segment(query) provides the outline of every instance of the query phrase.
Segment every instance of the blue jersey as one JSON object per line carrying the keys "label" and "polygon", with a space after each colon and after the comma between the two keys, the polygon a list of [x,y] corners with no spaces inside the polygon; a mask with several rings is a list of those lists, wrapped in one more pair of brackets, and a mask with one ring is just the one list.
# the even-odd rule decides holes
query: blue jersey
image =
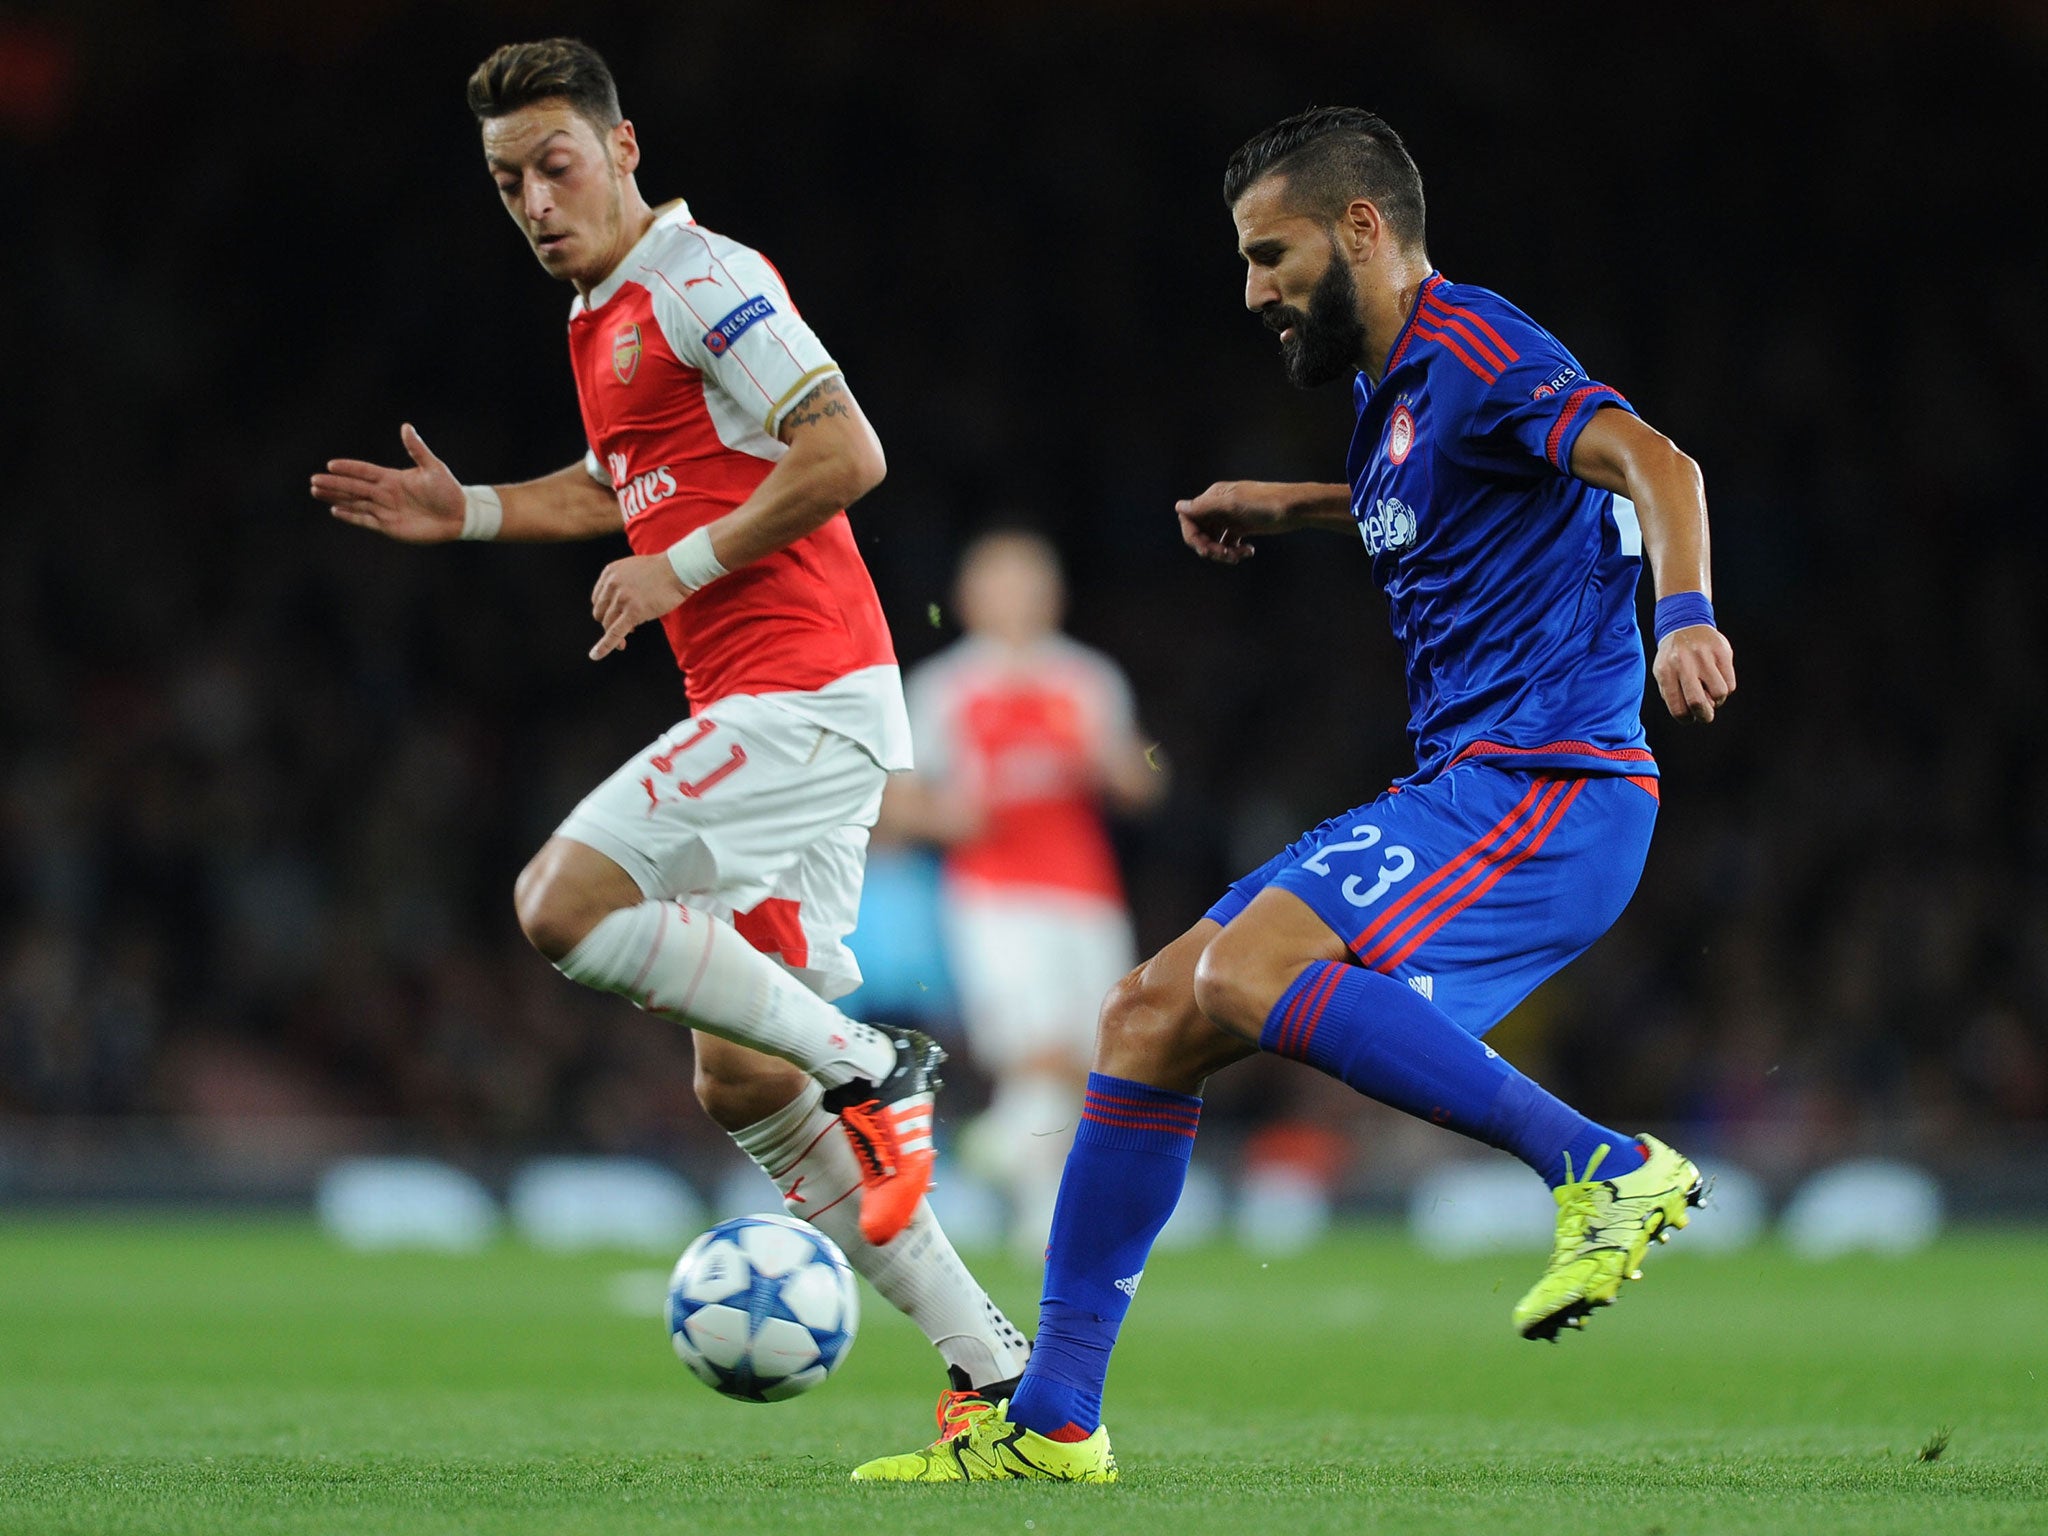
{"label": "blue jersey", "polygon": [[1392,627],[1405,652],[1415,773],[1401,783],[1427,783],[1457,760],[1479,758],[1518,768],[1655,777],[1640,718],[1646,670],[1634,604],[1641,562],[1640,532],[1630,502],[1571,477],[1567,467],[1578,436],[1601,407],[1632,409],[1616,390],[1591,380],[1559,341],[1495,293],[1430,274],[1376,388],[1360,373],[1355,385],[1357,421],[1347,460],[1353,512],[1390,605]]}

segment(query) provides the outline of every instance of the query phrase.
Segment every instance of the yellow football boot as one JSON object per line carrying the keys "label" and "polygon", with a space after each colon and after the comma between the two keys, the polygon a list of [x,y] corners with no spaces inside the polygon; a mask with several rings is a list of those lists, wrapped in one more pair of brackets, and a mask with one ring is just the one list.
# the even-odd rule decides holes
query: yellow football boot
{"label": "yellow football boot", "polygon": [[1071,1443],[1051,1440],[1006,1419],[1007,1399],[997,1404],[973,1392],[948,1392],[941,1397],[938,1410],[940,1438],[924,1449],[871,1460],[852,1471],[852,1481],[938,1482],[1030,1479],[1095,1483],[1114,1482],[1118,1473],[1105,1426],[1099,1426],[1087,1440]]}
{"label": "yellow football boot", "polygon": [[1649,1154],[1637,1169],[1603,1181],[1593,1178],[1609,1149],[1601,1146],[1589,1162],[1583,1179],[1566,1183],[1553,1191],[1558,1210],[1555,1245],[1544,1274],[1513,1310],[1514,1329],[1524,1338],[1554,1341],[1564,1327],[1583,1328],[1592,1309],[1613,1303],[1624,1279],[1640,1279],[1639,1266],[1651,1241],[1667,1242],[1672,1231],[1688,1225],[1690,1208],[1701,1204],[1705,1186],[1694,1163],[1652,1136],[1637,1138]]}

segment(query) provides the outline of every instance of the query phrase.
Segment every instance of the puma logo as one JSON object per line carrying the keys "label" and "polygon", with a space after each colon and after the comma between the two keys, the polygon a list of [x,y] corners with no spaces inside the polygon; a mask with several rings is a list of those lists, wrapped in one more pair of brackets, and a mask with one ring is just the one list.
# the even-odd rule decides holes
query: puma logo
{"label": "puma logo", "polygon": [[685,289],[692,286],[705,283],[717,284],[717,279],[712,276],[701,276],[686,279],[683,285]]}

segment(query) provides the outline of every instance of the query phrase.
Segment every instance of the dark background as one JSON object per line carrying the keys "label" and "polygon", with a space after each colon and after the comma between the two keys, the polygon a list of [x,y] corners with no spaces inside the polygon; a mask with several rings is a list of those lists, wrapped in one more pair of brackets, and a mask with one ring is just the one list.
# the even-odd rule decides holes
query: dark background
{"label": "dark background", "polygon": [[[1170,503],[1221,477],[1341,479],[1347,397],[1289,390],[1267,334],[1245,314],[1219,171],[1249,133],[1310,102],[1371,105],[1402,130],[1426,177],[1435,263],[1528,309],[1705,466],[1713,514],[1717,602],[1743,688],[1710,730],[1650,717],[1667,793],[1644,888],[1615,931],[1502,1031],[1509,1054],[1605,1120],[1673,1127],[1774,1170],[1861,1148],[1959,1164],[2041,1142],[2048,1101],[2048,818],[2039,439],[2048,405],[2048,299],[2036,226],[2048,24],[2033,6],[1926,4],[1648,8],[1232,4],[151,6],[113,1],[0,11],[5,552],[0,571],[0,1118],[32,1141],[141,1116],[186,1130],[287,1115],[332,1146],[399,1141],[477,1159],[511,1147],[593,1147],[683,1155],[708,1144],[675,1031],[561,982],[518,938],[508,896],[517,867],[586,788],[684,710],[659,645],[590,664],[589,583],[624,546],[403,548],[331,522],[303,487],[329,456],[395,458],[408,419],[465,480],[528,478],[582,452],[562,332],[570,291],[547,281],[493,199],[461,86],[497,42],[571,30],[609,55],[645,152],[641,189],[772,255],[884,436],[892,474],[854,519],[908,663],[948,638],[926,622],[965,535],[992,518],[1034,518],[1066,552],[1078,635],[1120,657],[1178,775],[1168,809],[1123,838],[1144,943],[1161,943],[1300,827],[1370,797],[1406,764],[1399,662],[1357,544],[1305,534],[1236,571],[1202,566],[1178,545]],[[1317,1091],[1307,1074],[1267,1067],[1218,1081],[1217,1118],[1243,1126]]]}

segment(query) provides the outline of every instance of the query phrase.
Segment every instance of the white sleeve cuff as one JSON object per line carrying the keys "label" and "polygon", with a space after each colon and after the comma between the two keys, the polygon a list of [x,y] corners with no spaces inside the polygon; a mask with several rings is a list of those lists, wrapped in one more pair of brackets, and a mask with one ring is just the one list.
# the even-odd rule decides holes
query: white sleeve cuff
{"label": "white sleeve cuff", "polygon": [[709,525],[696,529],[668,549],[666,553],[672,569],[686,590],[692,594],[729,573],[713,551]]}

